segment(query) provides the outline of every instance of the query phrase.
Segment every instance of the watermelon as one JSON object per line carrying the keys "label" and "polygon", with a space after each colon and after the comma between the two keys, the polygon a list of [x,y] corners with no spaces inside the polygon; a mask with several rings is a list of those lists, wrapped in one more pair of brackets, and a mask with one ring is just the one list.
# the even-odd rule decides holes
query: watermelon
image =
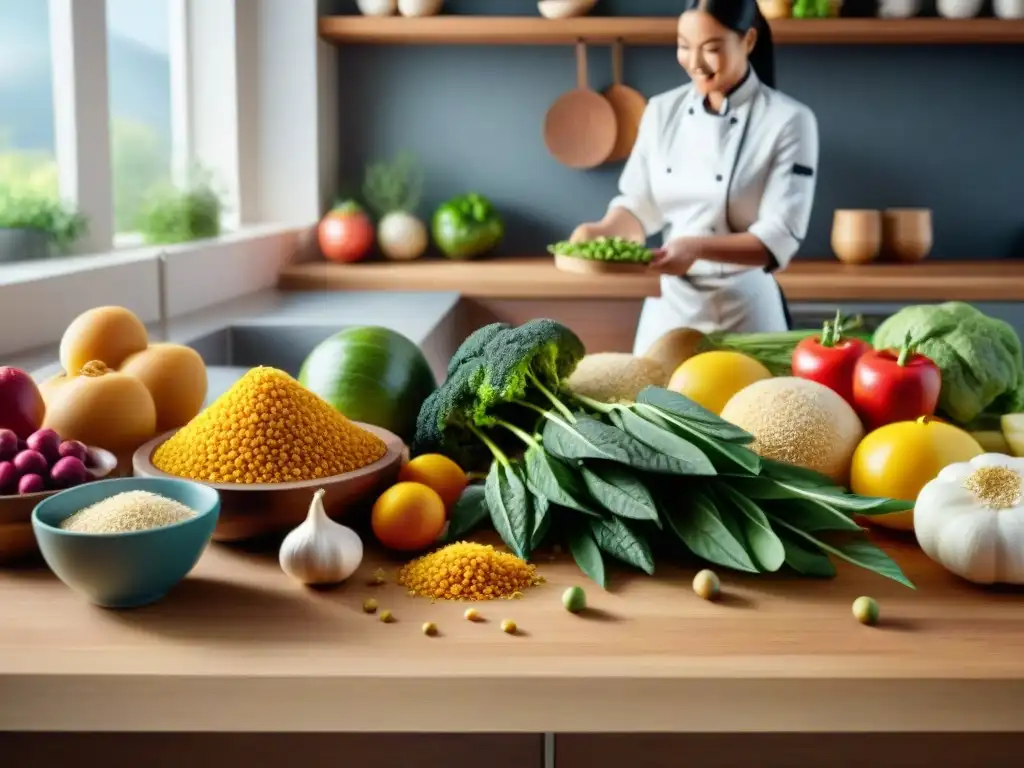
{"label": "watermelon", "polygon": [[382,327],[369,326],[348,328],[320,343],[303,362],[298,378],[302,385],[322,398],[350,419],[376,425],[393,432],[407,442],[412,439],[417,416],[423,402],[437,387],[436,379],[424,355],[416,344],[401,334]]}

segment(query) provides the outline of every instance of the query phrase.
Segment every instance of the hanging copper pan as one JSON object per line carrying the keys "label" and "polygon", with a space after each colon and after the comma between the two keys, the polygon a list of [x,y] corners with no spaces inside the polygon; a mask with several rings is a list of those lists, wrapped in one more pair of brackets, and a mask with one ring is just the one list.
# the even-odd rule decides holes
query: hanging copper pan
{"label": "hanging copper pan", "polygon": [[588,86],[586,46],[581,40],[576,47],[577,73],[577,87],[559,97],[547,112],[544,123],[544,139],[549,152],[561,163],[571,168],[586,169],[597,167],[606,161],[614,149],[617,136],[616,114],[611,104],[600,94]]}

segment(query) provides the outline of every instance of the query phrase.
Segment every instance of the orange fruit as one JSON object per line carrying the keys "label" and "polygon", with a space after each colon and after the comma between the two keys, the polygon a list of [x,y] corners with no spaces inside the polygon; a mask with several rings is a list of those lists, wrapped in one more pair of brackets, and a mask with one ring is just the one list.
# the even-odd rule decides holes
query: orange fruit
{"label": "orange fruit", "polygon": [[434,543],[443,530],[446,521],[445,506],[439,494],[428,486],[417,482],[398,482],[381,494],[372,508],[371,521],[373,532],[382,545],[390,549],[400,551],[416,551],[425,549]]}
{"label": "orange fruit", "polygon": [[440,454],[423,454],[403,465],[397,478],[399,482],[413,482],[420,483],[434,490],[441,498],[447,509],[451,509],[461,496],[469,482],[464,470],[450,458]]}

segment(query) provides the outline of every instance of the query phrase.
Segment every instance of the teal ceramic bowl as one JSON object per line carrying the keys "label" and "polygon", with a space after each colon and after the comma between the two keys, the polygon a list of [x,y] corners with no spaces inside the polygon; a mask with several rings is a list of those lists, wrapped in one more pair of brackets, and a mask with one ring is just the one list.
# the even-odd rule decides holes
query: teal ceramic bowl
{"label": "teal ceramic bowl", "polygon": [[[32,512],[32,526],[41,552],[48,566],[64,583],[96,604],[107,608],[133,608],[158,601],[192,570],[211,538],[219,516],[220,500],[216,489],[183,479],[157,478],[120,478],[93,482],[63,491],[41,502]],[[198,512],[192,519],[166,527],[125,533],[93,534],[68,531],[60,528],[61,522],[79,510],[117,494],[130,491],[146,491],[178,501]]]}

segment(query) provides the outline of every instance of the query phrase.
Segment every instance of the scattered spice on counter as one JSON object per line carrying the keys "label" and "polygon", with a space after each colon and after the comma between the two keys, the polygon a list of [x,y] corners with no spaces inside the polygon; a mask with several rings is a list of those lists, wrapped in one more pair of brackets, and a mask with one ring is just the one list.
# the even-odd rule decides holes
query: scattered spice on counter
{"label": "scattered spice on counter", "polygon": [[382,610],[379,617],[381,622],[386,623],[391,623],[395,621],[395,619],[391,610]]}
{"label": "scattered spice on counter", "polygon": [[878,603],[872,598],[865,596],[861,596],[855,600],[852,606],[852,612],[856,619],[861,623],[872,627],[878,623],[880,614]]}
{"label": "scattered spice on counter", "polygon": [[302,481],[334,476],[367,466],[383,457],[388,449],[381,439],[357,426],[319,397],[282,371],[267,367],[257,367],[250,370],[226,392],[157,449],[153,456],[153,465],[167,473],[196,480],[219,483],[260,484]]}
{"label": "scattered spice on counter", "polygon": [[378,601],[373,598],[367,598],[363,601],[362,608],[365,613],[371,614],[376,612],[378,608]]}
{"label": "scattered spice on counter", "polygon": [[474,608],[470,608],[465,611],[464,615],[465,619],[472,622],[476,622],[481,620],[481,614]]}
{"label": "scattered spice on counter", "polygon": [[536,567],[511,554],[497,550],[493,546],[468,542],[457,542],[417,559],[402,567],[399,573],[399,583],[420,596],[448,600],[484,600],[502,598],[513,598],[524,589],[542,583],[543,579],[536,574]]}
{"label": "scattered spice on counter", "polygon": [[504,619],[501,623],[501,627],[502,631],[508,634],[516,634],[518,630],[516,622],[510,619]]}
{"label": "scattered spice on counter", "polygon": [[428,636],[436,636],[438,632],[438,629],[435,623],[431,622],[425,622],[422,627],[423,633]]}
{"label": "scattered spice on counter", "polygon": [[168,526],[191,519],[196,515],[195,511],[180,502],[147,491],[127,491],[107,498],[77,512],[62,521],[60,528],[73,532],[97,534],[121,533],[146,530]]}
{"label": "scattered spice on counter", "polygon": [[371,586],[380,586],[386,584],[386,572],[381,568],[377,568],[369,582]]}
{"label": "scattered spice on counter", "polygon": [[708,600],[716,600],[719,596],[721,587],[719,577],[711,570],[705,569],[698,572],[695,576],[693,582],[693,589],[696,594],[703,599]]}

